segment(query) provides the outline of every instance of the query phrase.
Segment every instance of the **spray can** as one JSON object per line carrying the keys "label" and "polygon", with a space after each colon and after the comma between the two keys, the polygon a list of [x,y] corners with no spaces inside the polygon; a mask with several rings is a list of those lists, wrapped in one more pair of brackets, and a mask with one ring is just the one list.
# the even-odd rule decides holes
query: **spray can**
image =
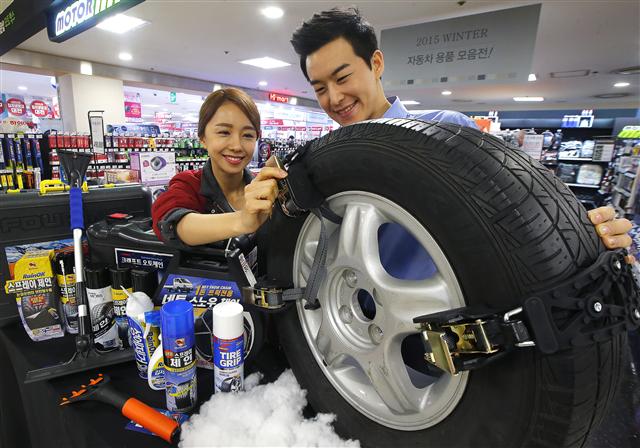
{"label": "spray can", "polygon": [[62,319],[67,333],[74,334],[78,334],[78,311],[76,299],[76,279],[74,267],[74,251],[66,250],[56,254],[54,261],[54,270],[56,274],[56,278],[60,291],[60,303]]}
{"label": "spray can", "polygon": [[110,285],[108,279],[106,267],[85,267],[84,271],[87,297],[91,320],[92,334],[96,347],[100,350],[107,350],[117,348],[119,345],[118,332],[114,316],[114,311]]}
{"label": "spray can", "polygon": [[180,300],[166,303],[161,309],[161,316],[163,351],[165,371],[165,379],[167,410],[174,412],[187,412],[193,409],[197,399],[197,390],[194,325],[193,307],[191,303]]}
{"label": "spray can", "polygon": [[152,297],[158,284],[157,277],[157,270],[149,271],[142,270],[136,269],[131,269],[130,273],[131,277],[132,288],[133,292],[144,292],[147,296]]}
{"label": "spray can", "polygon": [[[163,349],[162,346],[161,335],[160,335],[158,344],[154,351],[150,355],[150,359],[148,367],[148,383],[151,389],[156,390],[161,390],[165,389],[165,375]],[[156,328],[159,333],[161,326],[161,311],[152,311],[144,313],[144,318],[146,323],[145,336],[146,340],[152,332],[153,333]]]}
{"label": "spray can", "polygon": [[123,347],[130,347],[128,333],[129,324],[126,310],[127,298],[127,292],[132,293],[130,269],[126,268],[110,267],[111,289],[112,297],[114,304],[114,310],[115,318],[118,329],[118,334]]}
{"label": "spray can", "polygon": [[214,369],[214,392],[235,392],[243,389],[244,336],[244,328],[243,309],[242,305],[236,302],[223,302],[216,305],[212,310],[213,318],[213,347]]}
{"label": "spray can", "polygon": [[140,378],[147,379],[147,371],[149,360],[149,352],[145,336],[145,328],[144,313],[153,310],[153,303],[146,293],[139,291],[131,294],[127,296],[126,310],[129,326],[129,340],[131,345],[134,350],[135,359]]}

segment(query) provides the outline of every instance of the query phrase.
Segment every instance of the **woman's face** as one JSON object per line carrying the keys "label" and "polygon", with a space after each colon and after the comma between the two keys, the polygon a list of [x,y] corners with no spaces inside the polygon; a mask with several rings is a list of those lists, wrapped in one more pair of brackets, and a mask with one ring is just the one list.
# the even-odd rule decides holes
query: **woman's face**
{"label": "woman's face", "polygon": [[202,142],[208,153],[215,173],[223,173],[231,175],[242,173],[252,158],[257,138],[257,132],[248,118],[238,106],[230,102],[225,102],[216,112],[206,126]]}

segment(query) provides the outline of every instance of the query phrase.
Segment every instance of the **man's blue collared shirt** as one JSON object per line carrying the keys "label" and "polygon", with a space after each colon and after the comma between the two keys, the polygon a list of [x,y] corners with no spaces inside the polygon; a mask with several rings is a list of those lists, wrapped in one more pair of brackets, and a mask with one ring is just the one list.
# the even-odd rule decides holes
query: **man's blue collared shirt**
{"label": "man's blue collared shirt", "polygon": [[412,114],[407,110],[398,97],[391,97],[386,99],[391,103],[391,107],[386,112],[383,116],[383,118],[413,118],[422,120],[426,120],[446,122],[476,128],[478,128],[474,121],[465,115],[459,112],[448,110],[432,110],[424,111],[419,114]]}

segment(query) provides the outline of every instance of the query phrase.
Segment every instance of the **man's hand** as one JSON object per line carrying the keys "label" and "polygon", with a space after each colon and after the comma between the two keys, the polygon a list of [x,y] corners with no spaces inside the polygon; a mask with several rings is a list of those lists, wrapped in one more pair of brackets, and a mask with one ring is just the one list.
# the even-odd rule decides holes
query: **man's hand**
{"label": "man's hand", "polygon": [[280,169],[273,167],[264,167],[258,174],[249,185],[245,186],[245,204],[243,208],[240,212],[240,225],[243,233],[253,233],[268,219],[271,214],[272,208],[278,194],[277,179],[281,179],[286,177],[287,173]]}
{"label": "man's hand", "polygon": [[[632,227],[632,223],[628,219],[622,218],[616,218],[616,213],[613,207],[608,206],[606,207],[601,207],[588,211],[588,215],[591,221],[595,226],[597,232],[604,244],[608,249],[625,248],[631,245],[632,240],[628,233]],[[635,262],[635,258],[629,254],[626,262],[631,263]]]}

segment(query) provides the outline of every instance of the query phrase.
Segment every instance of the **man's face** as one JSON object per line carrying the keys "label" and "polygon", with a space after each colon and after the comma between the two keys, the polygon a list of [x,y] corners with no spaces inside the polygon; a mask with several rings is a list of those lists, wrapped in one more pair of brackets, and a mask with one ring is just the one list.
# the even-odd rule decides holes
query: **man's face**
{"label": "man's face", "polygon": [[355,54],[350,43],[343,38],[338,38],[310,54],[306,59],[306,67],[310,82],[314,89],[318,101],[323,110],[334,120],[342,126],[373,118],[379,118],[384,112],[381,107],[386,100],[378,82],[384,67],[382,54],[378,49],[372,58],[372,68],[360,57]]}

